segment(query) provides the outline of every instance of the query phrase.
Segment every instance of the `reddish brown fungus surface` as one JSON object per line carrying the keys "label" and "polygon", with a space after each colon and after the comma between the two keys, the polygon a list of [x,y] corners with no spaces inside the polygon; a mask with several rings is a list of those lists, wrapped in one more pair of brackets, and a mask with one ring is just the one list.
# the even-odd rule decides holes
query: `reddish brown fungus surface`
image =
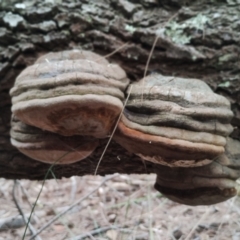
{"label": "reddish brown fungus surface", "polygon": [[195,79],[189,79],[174,77],[168,77],[157,74],[153,74],[130,86],[127,92],[131,91],[128,103],[115,137],[116,141],[129,151],[141,156],[142,159],[172,167],[191,167],[209,164],[213,158],[223,153],[226,142],[226,138],[231,132],[233,128],[230,124],[233,114],[231,110],[229,101],[225,98],[212,92],[212,90],[202,81]]}
{"label": "reddish brown fungus surface", "polygon": [[97,54],[85,51],[72,50],[48,54],[39,58],[34,65],[27,67],[17,78],[15,84],[10,93],[12,97],[12,112],[23,122],[30,125],[67,136],[76,135],[88,135],[100,138],[106,137],[110,133],[123,106],[124,95],[124,91],[129,82],[124,71],[117,65],[108,63],[108,61]]}

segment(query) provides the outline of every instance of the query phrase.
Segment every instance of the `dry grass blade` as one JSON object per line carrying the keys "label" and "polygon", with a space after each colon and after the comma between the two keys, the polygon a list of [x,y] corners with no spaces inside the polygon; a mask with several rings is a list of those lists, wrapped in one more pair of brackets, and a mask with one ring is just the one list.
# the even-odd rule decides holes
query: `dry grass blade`
{"label": "dry grass blade", "polygon": [[[228,203],[229,201],[229,207],[228,207],[223,215],[226,216],[226,215],[231,213],[231,211],[232,211],[239,214],[237,215],[240,215],[240,213],[239,208],[236,207],[236,203],[237,197],[233,197],[235,198],[229,200]],[[224,223],[224,219],[222,219],[218,227],[217,232],[220,233]]]}
{"label": "dry grass blade", "polygon": [[120,226],[106,226],[108,227],[104,227],[93,230],[90,232],[82,234],[70,239],[71,240],[82,240],[90,236],[96,235],[102,233],[106,232],[106,231],[115,229],[119,229]]}
{"label": "dry grass blade", "polygon": [[[151,50],[149,54],[149,57],[148,57],[144,72],[143,78],[145,78],[146,77],[150,62],[151,58],[152,58],[153,52],[156,46],[159,36],[157,34],[156,36],[152,46]],[[177,16],[179,12],[176,12],[173,16],[168,19],[162,27],[163,28],[165,28],[167,24]],[[143,102],[143,92],[144,82],[143,80],[142,89],[142,99],[141,99]]]}
{"label": "dry grass blade", "polygon": [[32,205],[30,201],[29,200],[30,197],[29,196],[25,189],[21,183],[21,181],[20,180],[16,180],[16,182],[20,187],[22,191],[23,194],[25,195],[26,199],[27,202],[30,207],[32,207]]}
{"label": "dry grass blade", "polygon": [[114,51],[98,59],[96,59],[96,62],[100,61],[101,59],[110,57],[116,53],[118,52],[129,44],[129,42],[127,42],[125,43]]}
{"label": "dry grass blade", "polygon": [[[120,114],[119,118],[115,126],[111,136],[104,150],[96,168],[95,175],[96,175],[98,168],[103,157],[106,151],[114,133],[117,127],[117,125],[119,121],[125,106],[124,104],[124,106],[121,113]],[[61,158],[57,159],[55,163],[51,165],[51,166],[48,170],[45,176],[42,187],[43,187],[44,184],[46,180],[49,173],[51,172],[53,174],[52,170],[53,166],[59,162],[62,158],[70,153],[70,151],[68,152],[66,152]],[[103,57],[104,58],[108,57],[114,54],[120,50],[121,49],[125,47],[128,43],[128,42],[124,44],[119,48],[117,49],[113,52]],[[41,191],[40,189],[40,191],[37,198],[31,213],[29,220],[30,221],[33,211],[39,197],[40,197]],[[24,233],[23,238],[24,240],[26,232],[28,225],[28,223]],[[126,104],[128,98],[127,98],[125,103]],[[100,60],[99,58],[98,60]]]}
{"label": "dry grass blade", "polygon": [[79,200],[75,203],[70,206],[70,207],[58,214],[53,218],[49,221],[32,236],[28,239],[31,240],[32,240],[39,234],[44,230],[50,226],[51,224],[57,220],[62,216],[68,212],[76,206],[86,199],[100,188],[106,182],[118,176],[119,176],[119,174],[115,174],[110,176],[105,177],[105,179],[95,188],[86,195]]}
{"label": "dry grass blade", "polygon": [[[20,205],[17,200],[16,195],[16,189],[18,184],[17,180],[14,180],[13,190],[12,195],[13,193],[13,200],[16,206],[24,221],[26,225],[28,225],[30,231],[32,235],[35,235],[36,233],[36,231],[32,225],[26,217]],[[42,240],[41,239],[40,237],[36,235],[36,239],[38,240]]]}
{"label": "dry grass blade", "polygon": [[193,226],[191,230],[185,239],[185,240],[189,240],[194,232],[198,226],[207,216],[208,214],[209,216],[210,211],[210,207],[207,208],[209,209],[206,209],[205,213],[204,213],[197,223]]}
{"label": "dry grass blade", "polygon": [[109,145],[117,128],[119,122],[121,118],[126,105],[130,96],[132,88],[132,86],[131,86],[127,97],[126,99],[123,107],[116,123],[110,137],[108,141],[100,158],[96,167],[96,169],[94,175],[97,175],[97,172],[101,162]]}

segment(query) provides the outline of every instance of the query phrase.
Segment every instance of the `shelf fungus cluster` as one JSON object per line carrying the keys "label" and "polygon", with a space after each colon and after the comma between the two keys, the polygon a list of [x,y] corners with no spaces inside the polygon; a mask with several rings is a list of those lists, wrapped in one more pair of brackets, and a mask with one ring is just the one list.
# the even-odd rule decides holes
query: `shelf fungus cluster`
{"label": "shelf fungus cluster", "polygon": [[[12,144],[25,154],[33,158],[44,162],[66,164],[78,161],[88,156],[97,147],[98,139],[105,138],[110,134],[123,107],[124,92],[129,82],[125,72],[118,65],[110,64],[107,60],[96,54],[88,51],[83,51],[74,50],[47,54],[39,58],[34,65],[27,67],[17,78],[14,86],[10,92],[12,99],[12,110],[13,116],[11,136]],[[63,145],[67,145],[68,149],[72,149],[72,153],[60,158],[60,153],[67,149]]]}
{"label": "shelf fungus cluster", "polygon": [[111,134],[119,116],[122,112],[125,95],[129,97],[113,138],[118,143],[128,151],[139,156],[142,160],[153,162],[157,175],[155,188],[173,200],[182,203],[193,205],[218,203],[236,195],[236,180],[240,175],[240,142],[227,138],[233,129],[230,123],[233,116],[229,101],[222,96],[215,94],[202,80],[174,77],[168,77],[157,74],[150,75],[139,81],[130,84],[125,72],[118,65],[110,64],[107,60],[92,52],[72,50],[54,53],[50,53],[39,58],[34,65],[28,67],[19,75],[10,93],[12,97],[12,116],[11,143],[27,156],[40,161],[50,163],[67,164],[79,161],[90,155],[97,147],[101,139],[106,138]]}
{"label": "shelf fungus cluster", "polygon": [[76,135],[70,136],[63,136],[52,132],[44,131],[40,129],[26,124],[22,122],[13,115],[11,123],[11,139],[12,145],[16,146],[21,152],[30,157],[36,160],[52,164],[57,163],[61,163],[70,164],[85,158],[91,154],[95,149],[98,145],[99,140],[93,137]]}
{"label": "shelf fungus cluster", "polygon": [[228,137],[233,129],[230,123],[233,116],[229,101],[225,98],[216,94],[202,81],[195,79],[188,79],[176,77],[168,77],[157,74],[148,76],[136,83],[131,84],[127,90],[129,98],[115,136],[115,140],[130,152],[136,154],[144,160],[155,163],[155,171],[157,175],[155,188],[169,198],[180,203],[192,205],[207,205],[217,203],[228,199],[236,195],[238,186],[236,181],[240,176],[240,143]]}
{"label": "shelf fungus cluster", "polygon": [[131,84],[127,92],[131,91],[130,96],[116,135],[115,140],[129,151],[135,153],[145,160],[172,167],[194,167],[209,164],[213,158],[223,153],[226,142],[226,137],[230,134],[233,129],[230,123],[233,114],[231,110],[229,101],[223,97],[212,92],[208,85],[202,81],[195,79],[189,79],[173,77],[166,77],[158,74],[149,76],[136,83]]}
{"label": "shelf fungus cluster", "polygon": [[183,168],[175,167],[177,168],[171,168],[158,164],[156,166],[157,180],[156,178],[155,188],[169,198],[174,201],[185,204],[192,205],[208,205],[218,203],[226,200],[237,195],[239,190],[239,184],[236,180],[240,177],[240,142],[231,138],[227,138],[227,142],[225,154],[222,154],[217,157],[209,164],[201,167]]}

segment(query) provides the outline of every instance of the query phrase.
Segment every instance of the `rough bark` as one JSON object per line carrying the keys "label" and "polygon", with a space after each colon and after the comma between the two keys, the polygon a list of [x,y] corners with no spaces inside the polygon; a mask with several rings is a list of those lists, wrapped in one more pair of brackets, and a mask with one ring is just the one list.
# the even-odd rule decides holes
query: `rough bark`
{"label": "rough bark", "polygon": [[[240,26],[240,4],[235,1],[198,1],[130,0],[105,0],[97,1],[93,0],[75,1],[39,1],[19,3],[16,1],[1,1],[0,6],[0,177],[11,178],[43,179],[49,165],[34,161],[21,154],[10,144],[9,137],[11,110],[11,100],[9,94],[9,90],[12,86],[17,75],[27,66],[33,63],[39,55],[51,51],[56,51],[75,48],[91,50],[101,54],[106,55],[118,49],[116,53],[109,57],[110,60],[119,64],[124,68],[131,80],[135,81],[143,77],[146,63],[154,41],[157,35],[158,40],[152,56],[147,73],[157,72],[166,75],[196,78],[202,79],[209,84],[214,91],[227,97],[231,101],[234,117],[231,124],[235,127],[232,138],[240,139]],[[131,154],[112,141],[102,161],[98,173],[102,175],[114,173],[145,173],[154,172],[153,163],[144,163],[136,156]],[[107,141],[103,140],[100,147],[88,158],[78,163],[65,166],[54,166],[53,171],[57,178],[79,175],[93,174]],[[49,178],[54,176],[49,174]]]}

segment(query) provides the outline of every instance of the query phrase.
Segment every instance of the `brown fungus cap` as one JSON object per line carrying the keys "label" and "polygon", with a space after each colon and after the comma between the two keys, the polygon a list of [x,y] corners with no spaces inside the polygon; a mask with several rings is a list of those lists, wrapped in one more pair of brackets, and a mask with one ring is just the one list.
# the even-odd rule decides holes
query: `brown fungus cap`
{"label": "brown fungus cap", "polygon": [[226,137],[231,133],[232,129],[230,122],[233,114],[230,108],[230,104],[227,99],[214,93],[204,82],[196,79],[189,79],[173,77],[166,77],[159,74],[157,75],[151,75],[140,81],[131,85],[128,89],[128,94],[131,88],[130,96],[125,109],[124,114],[120,122],[114,139],[129,151],[138,155],[143,159],[168,166],[181,167],[186,167],[201,166],[210,163],[213,158],[223,153],[226,142]]}
{"label": "brown fungus cap", "polygon": [[74,50],[68,50],[57,52],[51,52],[39,57],[35,63],[50,62],[69,59],[74,60],[83,59],[87,59],[91,61],[96,61],[101,64],[108,64],[108,61],[103,57],[93,52],[84,50],[72,49]]}
{"label": "brown fungus cap", "polygon": [[128,80],[125,73],[118,65],[110,64],[100,56],[94,53],[83,51],[74,50],[48,54],[39,58],[35,64],[25,69],[17,78],[14,86],[10,92],[12,99],[12,112],[22,121],[27,124],[49,131],[55,132],[66,136],[77,135],[89,135],[100,138],[104,138],[110,133],[123,106],[122,102],[124,98],[124,91],[128,84]]}
{"label": "brown fungus cap", "polygon": [[70,164],[84,159],[90,155],[95,149],[98,145],[99,140],[91,137],[81,136],[73,136],[67,137],[41,130],[41,129],[27,125],[20,121],[14,116],[11,123],[11,133],[10,131],[12,145],[19,149],[19,151],[31,158],[39,161],[51,164]]}
{"label": "brown fungus cap", "polygon": [[239,178],[240,172],[240,142],[229,138],[227,138],[226,153],[219,156],[210,164],[201,167],[189,168],[172,168],[160,165],[156,165],[156,169],[157,177],[155,185],[156,189],[172,200],[181,203],[189,205],[208,205],[218,203],[226,200],[236,195],[240,185],[235,181]]}

